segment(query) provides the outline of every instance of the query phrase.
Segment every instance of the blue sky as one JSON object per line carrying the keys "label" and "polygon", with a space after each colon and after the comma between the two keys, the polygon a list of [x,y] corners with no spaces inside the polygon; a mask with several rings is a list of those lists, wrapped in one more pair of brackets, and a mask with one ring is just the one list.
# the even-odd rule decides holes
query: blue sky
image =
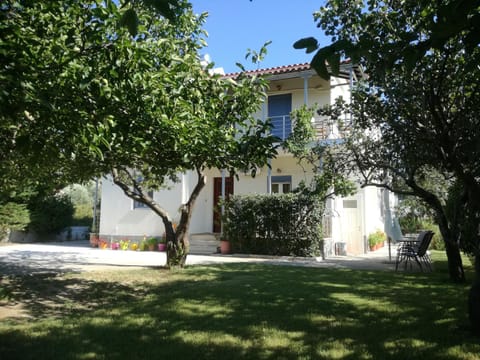
{"label": "blue sky", "polygon": [[190,0],[196,13],[208,12],[209,16],[204,27],[209,33],[207,40],[209,47],[202,50],[202,55],[208,53],[216,67],[223,67],[227,73],[238,71],[235,62],[241,62],[248,70],[256,67],[244,59],[247,49],[258,50],[267,41],[272,41],[265,59],[260,66],[262,68],[308,62],[311,60],[312,54],[307,54],[302,50],[295,50],[292,45],[297,40],[304,37],[313,36],[320,40],[322,46],[330,43],[313,21],[313,12],[319,9],[322,4],[323,0],[230,0]]}

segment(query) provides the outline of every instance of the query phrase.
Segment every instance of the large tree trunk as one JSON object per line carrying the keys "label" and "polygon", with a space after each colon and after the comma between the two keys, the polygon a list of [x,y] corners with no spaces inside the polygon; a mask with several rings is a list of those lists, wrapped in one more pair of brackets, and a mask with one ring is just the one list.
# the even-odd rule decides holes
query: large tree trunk
{"label": "large tree trunk", "polygon": [[480,256],[478,253],[475,258],[475,277],[474,282],[469,292],[468,303],[468,310],[469,318],[472,329],[475,333],[480,333]]}
{"label": "large tree trunk", "polygon": [[449,229],[448,223],[443,213],[441,214],[437,212],[437,220],[439,227],[439,229],[445,244],[445,249],[447,257],[449,274],[451,280],[457,283],[462,283],[466,281],[460,250],[458,243],[455,239],[459,237],[450,227]]}
{"label": "large tree trunk", "polygon": [[188,236],[189,227],[193,209],[195,202],[206,183],[206,176],[202,174],[198,168],[197,170],[198,179],[196,185],[190,196],[188,202],[182,206],[180,212],[181,214],[179,223],[176,229],[174,231],[172,224],[164,219],[164,224],[166,229],[167,245],[167,268],[184,267],[185,265],[190,246]]}
{"label": "large tree trunk", "polygon": [[166,231],[167,249],[167,261],[166,266],[169,268],[184,267],[186,263],[187,256],[189,252],[188,225],[186,228],[185,223],[181,221],[175,232],[171,223],[169,225],[165,225],[165,228],[171,227],[171,231]]}
{"label": "large tree trunk", "polygon": [[462,283],[466,281],[460,250],[457,244],[453,243],[450,241],[445,241],[445,248],[448,261],[448,265],[449,275],[451,280],[458,283]]}

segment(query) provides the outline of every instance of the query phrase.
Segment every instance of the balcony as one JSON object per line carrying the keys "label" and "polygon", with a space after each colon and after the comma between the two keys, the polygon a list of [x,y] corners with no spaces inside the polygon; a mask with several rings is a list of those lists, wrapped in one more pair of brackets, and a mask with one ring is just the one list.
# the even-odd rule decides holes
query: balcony
{"label": "balcony", "polygon": [[[312,119],[312,126],[314,130],[317,141],[318,140],[336,139],[343,138],[346,133],[350,130],[350,120],[346,118],[340,126],[325,118],[316,117]],[[282,140],[282,141],[288,138],[292,131],[292,122],[289,115],[284,115],[280,116],[276,116],[270,117],[271,122],[273,127],[271,133]]]}
{"label": "balcony", "polygon": [[284,115],[280,116],[274,116],[270,117],[270,119],[272,126],[271,134],[281,139],[282,141],[287,139],[290,135],[292,131],[292,128],[291,119],[289,115]]}

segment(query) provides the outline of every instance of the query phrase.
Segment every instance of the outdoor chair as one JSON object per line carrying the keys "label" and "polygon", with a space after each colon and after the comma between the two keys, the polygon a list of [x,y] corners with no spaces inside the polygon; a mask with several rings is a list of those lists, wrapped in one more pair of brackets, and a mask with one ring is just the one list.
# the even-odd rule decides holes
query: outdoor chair
{"label": "outdoor chair", "polygon": [[401,262],[405,263],[404,264],[405,271],[410,263],[410,269],[412,269],[414,261],[423,273],[424,268],[432,271],[431,259],[428,252],[428,248],[430,244],[434,234],[432,231],[422,231],[418,236],[416,240],[412,241],[408,240],[399,242],[401,243],[397,250],[397,254],[395,268],[396,272]]}

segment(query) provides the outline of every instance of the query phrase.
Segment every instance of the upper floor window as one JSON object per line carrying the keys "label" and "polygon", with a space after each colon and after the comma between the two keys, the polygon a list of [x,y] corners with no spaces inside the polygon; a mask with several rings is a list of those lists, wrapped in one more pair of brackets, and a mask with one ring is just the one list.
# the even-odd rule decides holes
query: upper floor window
{"label": "upper floor window", "polygon": [[279,137],[281,140],[285,140],[291,134],[292,128],[290,114],[292,110],[292,94],[283,94],[279,95],[272,95],[268,97],[268,116],[271,121],[273,126],[272,131],[272,135]]}

